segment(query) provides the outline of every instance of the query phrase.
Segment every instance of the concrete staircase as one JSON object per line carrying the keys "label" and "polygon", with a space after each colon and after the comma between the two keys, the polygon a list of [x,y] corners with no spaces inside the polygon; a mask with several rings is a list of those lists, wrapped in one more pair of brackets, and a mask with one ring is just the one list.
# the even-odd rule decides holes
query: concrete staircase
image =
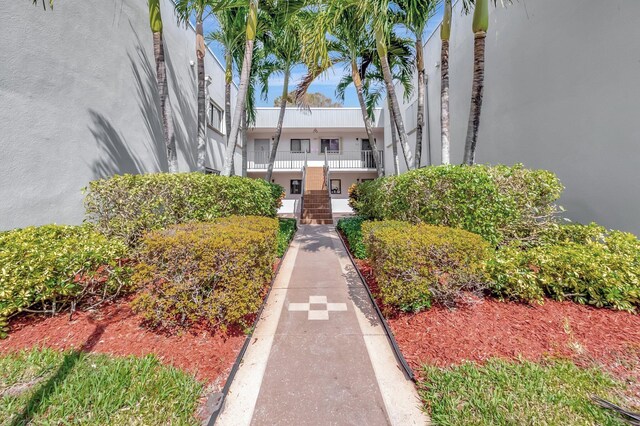
{"label": "concrete staircase", "polygon": [[323,167],[307,167],[305,181],[305,189],[300,223],[305,224],[332,224],[331,198],[326,184],[326,180]]}

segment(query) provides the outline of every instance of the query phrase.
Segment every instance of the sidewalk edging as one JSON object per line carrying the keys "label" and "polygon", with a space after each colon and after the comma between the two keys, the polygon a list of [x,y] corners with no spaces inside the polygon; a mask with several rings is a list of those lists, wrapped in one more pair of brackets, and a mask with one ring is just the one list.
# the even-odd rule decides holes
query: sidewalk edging
{"label": "sidewalk edging", "polygon": [[254,322],[252,326],[251,331],[246,337],[242,347],[238,354],[223,388],[219,395],[219,400],[216,405],[216,407],[208,421],[206,426],[213,426],[223,409],[226,398],[232,383],[241,364],[263,312],[273,288],[281,267],[295,237],[298,232],[298,225],[296,222],[296,229],[292,236],[286,249],[281,258],[270,282],[268,291],[263,300]]}
{"label": "sidewalk edging", "polygon": [[401,352],[396,340],[387,322],[379,308],[368,286],[365,278],[360,271],[340,231],[336,227],[335,230],[353,266],[361,280],[379,318],[394,352],[396,358],[404,370],[405,374],[411,381],[416,382],[415,374],[409,365]]}

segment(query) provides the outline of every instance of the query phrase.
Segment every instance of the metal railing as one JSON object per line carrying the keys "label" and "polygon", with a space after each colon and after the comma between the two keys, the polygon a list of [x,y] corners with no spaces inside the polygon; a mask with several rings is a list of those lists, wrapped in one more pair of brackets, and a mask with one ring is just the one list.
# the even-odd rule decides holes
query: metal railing
{"label": "metal railing", "polygon": [[[328,151],[320,153],[318,152],[302,152],[280,151],[277,152],[274,164],[274,170],[290,169],[295,170],[299,170],[308,162],[319,162],[331,169],[366,169],[375,170],[375,165],[374,152],[371,150],[359,150],[355,151]],[[269,152],[248,152],[248,169],[266,170],[269,162]],[[379,150],[378,157],[383,160],[383,152]]]}

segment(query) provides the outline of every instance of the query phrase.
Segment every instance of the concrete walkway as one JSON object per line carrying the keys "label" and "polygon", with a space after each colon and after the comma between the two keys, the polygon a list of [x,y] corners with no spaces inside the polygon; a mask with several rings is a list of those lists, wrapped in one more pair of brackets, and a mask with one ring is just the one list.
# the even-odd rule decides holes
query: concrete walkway
{"label": "concrete walkway", "polygon": [[406,379],[394,356],[390,345],[364,287],[352,265],[332,225],[302,225],[284,260],[262,316],[254,333],[254,337],[231,387],[217,425],[428,425],[428,419],[420,410],[420,402],[412,382]]}

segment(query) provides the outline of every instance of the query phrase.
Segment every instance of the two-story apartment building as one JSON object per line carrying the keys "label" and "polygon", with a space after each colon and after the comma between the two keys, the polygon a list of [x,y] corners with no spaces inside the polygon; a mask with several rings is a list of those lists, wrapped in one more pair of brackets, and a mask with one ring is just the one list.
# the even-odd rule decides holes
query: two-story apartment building
{"label": "two-story apartment building", "polygon": [[[307,111],[289,107],[286,112],[281,136],[274,165],[272,181],[284,187],[286,194],[280,213],[301,215],[303,209],[302,202],[304,194],[315,190],[328,192],[331,214],[352,212],[348,204],[348,189],[353,183],[377,178],[376,166],[372,145],[367,137],[360,108],[312,108]],[[247,134],[247,176],[257,178],[264,178],[267,170],[270,152],[274,139],[279,112],[279,108],[258,108],[256,124]],[[376,110],[373,122],[374,126],[373,132],[379,149],[384,147],[384,131],[381,119],[381,110]],[[312,187],[314,178],[322,171],[321,188]],[[311,204],[307,196],[307,205]],[[318,205],[324,209],[329,207]]]}

